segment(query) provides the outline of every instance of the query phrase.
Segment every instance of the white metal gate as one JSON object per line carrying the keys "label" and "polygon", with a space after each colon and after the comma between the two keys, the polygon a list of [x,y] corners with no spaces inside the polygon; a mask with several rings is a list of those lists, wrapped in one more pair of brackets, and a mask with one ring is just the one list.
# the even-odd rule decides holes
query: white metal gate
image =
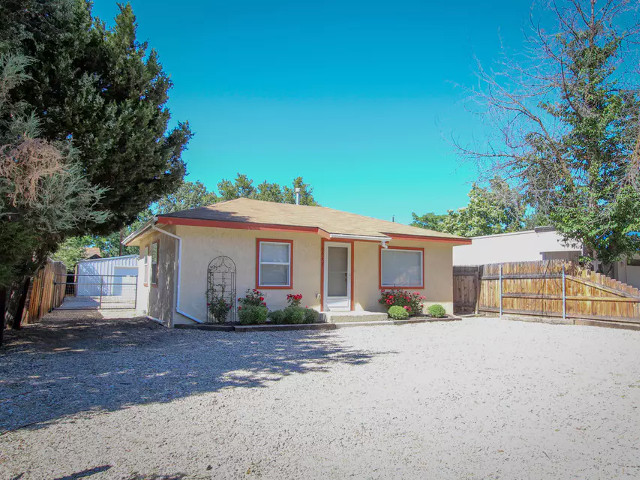
{"label": "white metal gate", "polygon": [[86,274],[72,274],[56,275],[55,282],[55,288],[65,288],[65,297],[60,309],[135,309],[137,300],[137,270],[130,267],[116,267],[116,269],[121,268],[118,275]]}

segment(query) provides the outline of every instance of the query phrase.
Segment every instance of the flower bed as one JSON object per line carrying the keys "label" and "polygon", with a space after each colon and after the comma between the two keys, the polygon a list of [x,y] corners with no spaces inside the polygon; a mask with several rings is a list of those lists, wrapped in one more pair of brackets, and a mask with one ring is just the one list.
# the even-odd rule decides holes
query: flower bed
{"label": "flower bed", "polygon": [[400,289],[382,290],[379,303],[387,307],[387,310],[393,306],[398,306],[406,310],[409,316],[423,315],[423,300],[426,298],[418,292],[410,292]]}

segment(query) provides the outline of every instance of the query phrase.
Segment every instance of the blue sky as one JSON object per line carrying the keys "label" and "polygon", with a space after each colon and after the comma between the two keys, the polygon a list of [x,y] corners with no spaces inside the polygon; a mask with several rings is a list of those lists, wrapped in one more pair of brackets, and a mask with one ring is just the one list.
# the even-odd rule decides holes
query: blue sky
{"label": "blue sky", "polygon": [[[132,5],[139,23],[138,36],[159,52],[161,62],[175,84],[168,103],[174,120],[188,120],[195,135],[184,155],[190,181],[200,180],[212,190],[222,178],[234,178],[239,171],[259,183],[264,180],[285,184],[300,175],[314,187],[314,195],[322,205],[365,215],[409,223],[412,211],[441,213],[466,205],[471,182],[478,176],[474,167],[461,161],[449,139],[453,134],[464,143],[483,136],[483,123],[468,111],[463,88],[475,85],[475,57],[488,64],[499,56],[501,41],[511,50],[519,50],[530,13],[530,0],[433,2],[419,1],[274,1],[258,0],[195,1],[133,0]],[[113,0],[95,0],[93,12],[110,25],[118,7]]]}

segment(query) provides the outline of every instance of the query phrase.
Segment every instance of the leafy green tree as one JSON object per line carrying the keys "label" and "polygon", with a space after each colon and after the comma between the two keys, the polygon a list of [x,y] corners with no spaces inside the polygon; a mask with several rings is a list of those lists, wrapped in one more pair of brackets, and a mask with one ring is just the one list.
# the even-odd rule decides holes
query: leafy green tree
{"label": "leafy green tree", "polygon": [[77,233],[111,233],[132,222],[142,210],[179,186],[185,173],[181,154],[191,136],[188,124],[180,122],[174,129],[168,129],[170,113],[166,105],[171,82],[159,63],[156,51],[136,39],[135,17],[129,4],[121,5],[113,28],[107,28],[103,22],[91,15],[91,2],[84,0],[25,0],[0,2],[0,43],[6,50],[19,53],[29,59],[25,72],[29,77],[11,92],[13,104],[21,104],[40,119],[40,137],[50,142],[71,140],[84,174],[92,185],[107,189],[109,193],[101,197],[97,208],[108,213],[109,223],[85,222],[77,226]]}
{"label": "leafy green tree", "polygon": [[414,212],[412,212],[412,216],[413,220],[411,225],[431,230],[438,231],[444,231],[443,222],[447,215],[448,214],[437,214],[433,212],[429,212],[425,214],[419,216]]}
{"label": "leafy green tree", "polygon": [[446,215],[437,215],[431,212],[421,216],[412,213],[414,221],[411,225],[468,237],[496,234],[523,230],[527,225],[525,198],[503,180],[496,178],[490,182],[490,188],[483,188],[474,183],[469,194],[469,202],[468,206],[455,211],[450,209]]}
{"label": "leafy green tree", "polygon": [[232,182],[228,180],[224,179],[217,185],[221,200],[225,201],[243,197],[250,198],[254,198],[256,193],[256,189],[253,185],[253,180],[249,179],[246,175],[238,173],[236,179]]}
{"label": "leafy green tree", "polygon": [[501,142],[490,144],[488,149],[462,149],[475,160],[481,158],[489,161],[487,168],[514,180],[535,210],[549,216],[553,225],[569,239],[581,242],[587,251],[586,258],[603,271],[610,273],[613,262],[640,251],[640,238],[637,234],[638,213],[640,209],[640,166],[633,152],[638,140],[640,104],[638,73],[630,70],[637,62],[637,47],[639,30],[638,11],[634,2],[622,0],[580,2],[576,0],[551,2],[556,21],[551,26],[541,25],[529,39],[531,56],[520,62],[506,56],[500,68],[480,71],[484,86],[477,98],[485,106],[489,120],[497,126]]}
{"label": "leafy green tree", "polygon": [[295,203],[295,189],[300,188],[300,204],[303,205],[316,206],[318,205],[313,196],[313,189],[309,184],[305,184],[302,177],[298,177],[293,180],[293,187],[283,186],[284,203]]}
{"label": "leafy green tree", "polygon": [[318,205],[313,196],[313,189],[309,184],[305,184],[302,177],[296,177],[292,183],[292,187],[284,186],[274,183],[263,182],[257,188],[253,186],[253,180],[249,179],[246,175],[238,173],[236,179],[232,182],[225,179],[218,183],[218,188],[221,200],[230,200],[243,197],[252,199],[282,203],[295,203],[295,189],[300,187],[300,204],[305,205]]}
{"label": "leafy green tree", "polygon": [[155,214],[161,214],[200,207],[213,204],[217,202],[217,196],[215,192],[208,191],[205,185],[201,181],[192,182],[184,181],[175,192],[164,196],[155,203],[152,209]]}

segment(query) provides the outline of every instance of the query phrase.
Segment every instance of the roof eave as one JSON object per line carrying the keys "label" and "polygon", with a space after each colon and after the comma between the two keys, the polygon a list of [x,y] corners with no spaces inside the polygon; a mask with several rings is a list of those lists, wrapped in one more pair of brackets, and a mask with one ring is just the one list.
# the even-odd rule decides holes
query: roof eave
{"label": "roof eave", "polygon": [[456,245],[470,245],[473,239],[461,237],[446,237],[423,235],[399,234],[388,233],[387,235],[393,239],[400,240],[406,240],[427,241],[445,243]]}
{"label": "roof eave", "polygon": [[143,226],[126,237],[121,243],[126,246],[132,246],[131,244],[135,239],[139,237],[152,227],[157,221],[157,217],[153,217],[143,225]]}

